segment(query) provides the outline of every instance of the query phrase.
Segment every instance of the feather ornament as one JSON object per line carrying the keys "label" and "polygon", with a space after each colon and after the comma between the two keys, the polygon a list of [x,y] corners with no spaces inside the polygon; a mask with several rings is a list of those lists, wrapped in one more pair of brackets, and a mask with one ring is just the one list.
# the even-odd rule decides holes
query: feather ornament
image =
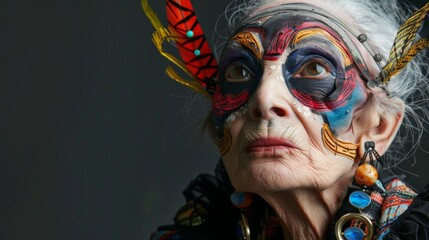
{"label": "feather ornament", "polygon": [[207,89],[208,85],[208,81],[217,77],[217,71],[218,67],[217,62],[211,50],[196,16],[195,12],[190,0],[167,0],[167,18],[169,27],[176,37],[174,39],[180,55],[183,60],[186,67],[191,74],[199,81],[201,85]]}
{"label": "feather ornament", "polygon": [[390,79],[392,77],[399,73],[413,58],[414,56],[422,50],[429,47],[428,40],[423,38],[416,41],[417,33],[421,27],[429,11],[429,3],[426,3],[422,8],[418,10],[409,18],[405,22],[399,29],[396,36],[388,58],[385,66],[383,69],[385,76],[382,83],[387,83]]}
{"label": "feather ornament", "polygon": [[[199,24],[192,6],[189,0],[167,0],[167,19],[170,27],[164,27],[155,13],[148,3],[148,0],[141,0],[141,4],[143,11],[154,27],[155,31],[152,35],[152,41],[162,56],[166,58],[192,78],[187,81],[183,78],[170,67],[166,67],[166,72],[169,77],[181,84],[207,97],[211,97],[214,92],[215,86],[214,80],[217,76],[217,63]],[[164,47],[164,42],[173,43],[177,48],[181,59],[166,51]]]}

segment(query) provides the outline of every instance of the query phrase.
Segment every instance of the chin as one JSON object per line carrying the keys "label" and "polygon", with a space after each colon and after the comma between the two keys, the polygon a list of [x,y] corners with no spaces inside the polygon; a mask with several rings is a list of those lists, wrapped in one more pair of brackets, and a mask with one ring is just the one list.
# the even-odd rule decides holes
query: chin
{"label": "chin", "polygon": [[280,158],[259,158],[258,160],[252,159],[241,160],[239,164],[235,168],[226,164],[227,169],[232,183],[236,190],[246,192],[253,192],[280,191],[289,190],[303,186],[307,181],[303,181],[306,174],[299,176],[296,173],[293,168],[284,163]]}

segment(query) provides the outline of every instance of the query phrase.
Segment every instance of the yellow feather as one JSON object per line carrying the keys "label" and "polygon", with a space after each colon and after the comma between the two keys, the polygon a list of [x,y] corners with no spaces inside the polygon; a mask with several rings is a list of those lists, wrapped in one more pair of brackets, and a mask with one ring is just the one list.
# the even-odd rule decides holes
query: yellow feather
{"label": "yellow feather", "polygon": [[181,77],[170,67],[170,66],[166,68],[166,72],[168,76],[177,82],[184,85],[189,88],[205,96],[210,98],[211,97],[208,93],[208,92],[203,89],[202,87],[197,81],[193,80],[185,80]]}
{"label": "yellow feather", "polygon": [[391,77],[392,77],[401,72],[406,66],[418,53],[424,49],[429,48],[429,40],[427,39],[421,39],[418,41],[413,45],[411,47],[407,53],[400,60],[393,69],[387,77],[386,75],[386,81],[389,81]]}
{"label": "yellow feather", "polygon": [[173,63],[190,76],[192,77],[192,80],[185,80],[181,77],[170,67],[166,67],[166,72],[168,76],[177,82],[182,84],[191,89],[207,97],[210,97],[209,93],[201,86],[197,80],[193,79],[193,76],[186,68],[183,62],[171,54],[166,52],[163,47],[164,41],[170,42],[174,42],[175,35],[173,33],[169,28],[165,28],[161,23],[159,19],[153,10],[149,5],[147,0],[141,0],[142,8],[145,14],[152,24],[156,31],[152,35],[152,40],[154,44],[162,56],[163,56]]}
{"label": "yellow feather", "polygon": [[[394,43],[392,47],[386,64],[383,70],[386,76],[383,82],[388,82],[391,77],[395,75],[402,70],[409,61],[420,51],[425,48],[425,43],[424,45],[421,41],[417,47],[414,43],[417,33],[420,27],[429,11],[429,2],[422,7],[422,8],[417,11],[409,18],[406,21],[400,28],[395,38]],[[420,49],[417,51],[415,50]]]}
{"label": "yellow feather", "polygon": [[141,0],[141,4],[143,11],[147,17],[151,22],[153,26],[156,30],[163,28],[163,26],[160,21],[156,14],[150,6],[147,0]]}

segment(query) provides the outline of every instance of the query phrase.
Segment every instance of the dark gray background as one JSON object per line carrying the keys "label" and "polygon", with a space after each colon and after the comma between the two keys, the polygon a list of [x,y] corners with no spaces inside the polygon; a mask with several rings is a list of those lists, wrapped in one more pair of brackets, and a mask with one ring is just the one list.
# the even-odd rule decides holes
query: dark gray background
{"label": "dark gray background", "polygon": [[[200,172],[211,172],[218,159],[217,150],[209,140],[195,132],[195,126],[204,117],[202,112],[189,110],[186,103],[193,100],[191,92],[168,79],[163,70],[168,64],[156,51],[151,42],[152,27],[142,12],[139,1],[106,1],[94,0],[55,1],[1,0],[0,5],[0,121],[0,239],[147,239],[150,233],[158,224],[171,223],[176,209],[184,202],[180,191]],[[229,1],[193,1],[201,22],[210,37],[215,21]],[[409,180],[420,190],[427,181],[428,155],[419,150],[417,164],[410,166],[411,160],[400,166],[422,177],[409,176]],[[153,0],[151,4],[164,19],[164,1]]]}

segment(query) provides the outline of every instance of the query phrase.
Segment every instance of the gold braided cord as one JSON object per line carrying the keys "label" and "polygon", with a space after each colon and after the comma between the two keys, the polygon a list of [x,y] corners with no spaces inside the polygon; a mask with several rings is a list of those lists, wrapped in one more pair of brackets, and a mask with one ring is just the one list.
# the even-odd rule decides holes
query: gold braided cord
{"label": "gold braided cord", "polygon": [[209,93],[203,89],[199,83],[195,81],[191,80],[185,80],[178,75],[171,66],[169,66],[166,68],[166,72],[168,76],[177,82],[205,96],[210,98],[211,97]]}
{"label": "gold braided cord", "polygon": [[158,50],[162,56],[166,58],[177,66],[183,71],[191,77],[191,80],[185,80],[181,77],[170,67],[166,67],[166,72],[168,76],[177,82],[182,84],[203,95],[210,98],[211,97],[208,93],[199,83],[188,70],[183,62],[173,55],[169,53],[164,50],[163,45],[164,41],[174,43],[176,36],[170,28],[165,28],[161,23],[159,19],[153,10],[148,3],[148,0],[141,0],[142,8],[145,14],[152,24],[156,31],[152,35],[152,40],[155,46]]}
{"label": "gold braided cord", "polygon": [[401,55],[409,49],[411,45],[415,38],[416,34],[420,27],[426,15],[429,10],[429,3],[422,8],[417,11],[409,18],[406,21],[399,29],[395,38],[387,63],[386,67],[390,65],[389,59],[393,61],[399,59]]}
{"label": "gold braided cord", "polygon": [[403,68],[405,68],[408,63],[422,50],[429,48],[429,40],[427,39],[419,39],[411,48],[406,54],[406,55],[402,57],[400,61],[396,64],[395,68],[392,70],[388,76],[386,76],[387,81],[392,77],[401,72]]}
{"label": "gold braided cord", "polygon": [[[389,81],[391,77],[398,73],[398,69],[397,65],[401,62],[400,70],[416,55],[409,51],[414,51],[424,45],[421,45],[416,47],[412,44],[415,40],[417,33],[429,11],[429,2],[422,7],[422,8],[417,11],[409,18],[406,21],[400,28],[396,36],[388,58],[386,65],[383,69],[385,73],[386,77],[383,81],[385,83]],[[417,51],[418,52],[424,48]]]}

